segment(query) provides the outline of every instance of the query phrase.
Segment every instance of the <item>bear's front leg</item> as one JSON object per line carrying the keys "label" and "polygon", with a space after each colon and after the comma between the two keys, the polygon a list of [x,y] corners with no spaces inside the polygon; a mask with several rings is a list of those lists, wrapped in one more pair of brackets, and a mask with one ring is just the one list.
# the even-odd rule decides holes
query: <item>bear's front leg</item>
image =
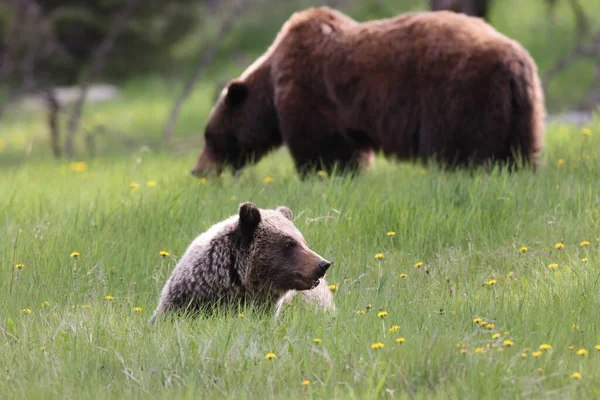
{"label": "bear's front leg", "polygon": [[356,140],[353,131],[343,128],[343,121],[338,121],[335,111],[317,104],[313,99],[318,95],[311,93],[295,84],[293,87],[280,88],[276,97],[276,107],[278,111],[281,135],[294,160],[297,172],[303,180],[316,170],[323,170],[329,174],[335,171],[344,174],[357,172],[365,163],[369,150],[361,148],[362,144]]}

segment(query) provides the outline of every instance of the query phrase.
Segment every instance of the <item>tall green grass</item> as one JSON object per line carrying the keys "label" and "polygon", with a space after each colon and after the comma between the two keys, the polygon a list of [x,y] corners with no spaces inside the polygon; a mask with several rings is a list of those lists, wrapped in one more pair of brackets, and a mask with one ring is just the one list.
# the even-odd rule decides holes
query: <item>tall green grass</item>
{"label": "tall green grass", "polygon": [[[600,341],[599,303],[600,177],[600,125],[594,124],[588,137],[578,128],[551,126],[544,155],[548,166],[539,172],[446,173],[430,168],[378,159],[373,169],[352,180],[337,176],[299,181],[286,150],[271,155],[236,179],[228,175],[202,183],[187,174],[198,152],[186,150],[175,156],[165,151],[143,152],[88,161],[85,171],[76,171],[67,163],[40,158],[0,170],[0,362],[3,368],[0,389],[3,398],[392,398],[598,398],[600,385]],[[164,281],[192,239],[211,225],[232,214],[241,201],[252,201],[266,209],[285,203],[295,213],[295,222],[313,249],[335,263],[328,274],[330,283],[340,285],[333,295],[339,311],[332,315],[316,313],[298,303],[288,308],[279,321],[250,309],[209,317],[148,323]],[[541,344],[551,344],[550,350],[538,350]],[[384,348],[372,349],[373,343],[382,343]],[[272,351],[277,358],[264,359]]]}

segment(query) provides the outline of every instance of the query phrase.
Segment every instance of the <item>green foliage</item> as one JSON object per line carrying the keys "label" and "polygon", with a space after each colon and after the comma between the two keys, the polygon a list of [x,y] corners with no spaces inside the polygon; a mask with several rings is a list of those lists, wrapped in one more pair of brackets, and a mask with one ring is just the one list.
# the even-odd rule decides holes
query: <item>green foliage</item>
{"label": "green foliage", "polygon": [[[112,24],[128,2],[127,0],[106,1],[102,0],[66,1],[51,0],[39,2],[39,12],[32,24],[26,24],[27,19],[22,11],[18,12],[14,6],[3,6],[0,10],[0,43],[5,43],[15,59],[20,61],[29,50],[31,41],[47,42],[54,39],[58,47],[51,56],[40,59],[36,66],[36,79],[56,84],[74,84],[82,70],[86,67],[92,53],[105,38]],[[141,1],[123,34],[118,37],[106,62],[104,78],[121,79],[135,75],[163,69],[171,60],[170,47],[186,35],[197,22],[200,9],[196,1],[188,0],[164,1],[163,0]],[[18,26],[17,44],[9,37],[14,25]]]}

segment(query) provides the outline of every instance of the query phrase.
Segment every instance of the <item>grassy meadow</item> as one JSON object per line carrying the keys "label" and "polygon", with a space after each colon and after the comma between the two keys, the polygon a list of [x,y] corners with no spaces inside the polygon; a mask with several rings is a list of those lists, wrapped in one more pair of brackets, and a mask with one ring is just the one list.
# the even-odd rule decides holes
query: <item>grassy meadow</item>
{"label": "grassy meadow", "polygon": [[[175,139],[166,145],[159,139],[179,81],[144,78],[124,85],[121,99],[86,107],[75,160],[54,160],[50,154],[45,113],[11,112],[0,121],[0,397],[4,399],[195,399],[232,398],[441,399],[532,398],[588,399],[600,396],[600,119],[585,127],[549,125],[543,157],[547,165],[539,171],[452,173],[408,163],[396,163],[378,156],[374,167],[354,179],[318,176],[300,182],[286,149],[275,152],[234,179],[230,174],[205,180],[193,179],[189,172],[201,150],[201,131],[215,91],[214,75],[202,80],[184,107]],[[250,309],[206,317],[149,323],[163,284],[190,242],[211,225],[236,212],[240,202],[251,201],[264,209],[286,204],[294,212],[295,222],[313,250],[335,263],[327,274],[338,310],[333,314],[317,313],[294,302],[278,320]],[[544,24],[539,9],[524,7],[512,19],[505,8],[520,1],[496,2],[493,21],[527,45],[542,66],[547,66],[570,42],[571,19],[559,12],[556,25]],[[557,108],[578,98],[591,79],[591,64],[587,60],[561,75],[550,89]],[[229,77],[239,71],[231,65],[222,68]],[[588,0],[585,6],[598,13],[596,2]]]}
{"label": "grassy meadow", "polygon": [[[4,398],[426,398],[597,398],[600,394],[599,247],[600,193],[600,124],[592,124],[586,129],[554,125],[548,128],[544,157],[548,165],[539,172],[445,173],[435,169],[377,159],[374,168],[354,179],[332,176],[299,181],[285,149],[271,155],[236,179],[228,175],[202,182],[187,174],[199,151],[195,149],[180,152],[139,150],[130,154],[75,163],[39,158],[5,165],[0,172],[0,266],[0,362],[3,366],[0,390]],[[295,303],[277,321],[249,310],[205,318],[148,324],[164,281],[191,240],[212,224],[235,212],[241,201],[252,201],[264,208],[287,204],[295,214],[295,222],[313,249],[335,263],[328,274],[338,308],[334,315],[316,313]],[[7,160],[27,159],[16,143],[4,143],[2,156]]]}

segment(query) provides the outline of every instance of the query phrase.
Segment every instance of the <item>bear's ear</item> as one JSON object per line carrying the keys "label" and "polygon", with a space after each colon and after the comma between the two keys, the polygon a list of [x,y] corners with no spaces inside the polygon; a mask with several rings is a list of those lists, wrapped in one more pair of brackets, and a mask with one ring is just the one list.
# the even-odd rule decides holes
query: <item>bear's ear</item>
{"label": "bear's ear", "polygon": [[246,202],[241,204],[239,208],[239,225],[242,232],[245,236],[251,236],[258,225],[261,221],[261,217],[260,212],[257,206],[250,202]]}
{"label": "bear's ear", "polygon": [[280,206],[275,210],[277,211],[284,215],[285,217],[291,221],[292,221],[293,217],[293,213],[292,212],[288,207],[284,206]]}
{"label": "bear's ear", "polygon": [[233,107],[237,106],[243,102],[246,98],[248,94],[248,88],[245,82],[239,81],[232,81],[228,86],[225,101],[227,105]]}

